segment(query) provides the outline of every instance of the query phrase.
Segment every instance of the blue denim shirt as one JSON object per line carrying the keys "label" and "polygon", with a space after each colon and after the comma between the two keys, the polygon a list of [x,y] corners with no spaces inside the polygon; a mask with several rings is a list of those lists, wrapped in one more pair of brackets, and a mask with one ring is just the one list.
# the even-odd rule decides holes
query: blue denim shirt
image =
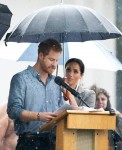
{"label": "blue denim shirt", "polygon": [[39,127],[45,124],[43,123],[45,122],[37,121],[30,121],[28,122],[20,121],[19,118],[22,112],[22,111],[27,110],[38,112],[53,112],[63,105],[64,101],[61,93],[61,89],[60,86],[55,83],[54,78],[56,78],[52,75],[49,75],[48,79],[46,84],[43,84],[40,79],[40,75],[33,67],[29,66],[27,69],[21,72],[14,75],[11,81],[10,90],[9,95],[7,112],[9,117],[14,120],[15,124],[14,124],[17,135],[19,135],[25,132],[28,132],[35,133],[39,131]]}

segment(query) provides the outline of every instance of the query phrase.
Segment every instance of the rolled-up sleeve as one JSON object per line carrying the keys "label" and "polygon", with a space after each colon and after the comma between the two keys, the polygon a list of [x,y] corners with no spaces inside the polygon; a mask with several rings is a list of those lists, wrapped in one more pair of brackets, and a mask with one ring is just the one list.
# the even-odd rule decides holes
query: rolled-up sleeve
{"label": "rolled-up sleeve", "polygon": [[20,115],[24,109],[24,100],[25,90],[26,86],[24,80],[22,79],[20,74],[15,74],[17,75],[14,75],[11,81],[9,94],[8,103],[7,110],[8,116],[12,119],[19,119]]}

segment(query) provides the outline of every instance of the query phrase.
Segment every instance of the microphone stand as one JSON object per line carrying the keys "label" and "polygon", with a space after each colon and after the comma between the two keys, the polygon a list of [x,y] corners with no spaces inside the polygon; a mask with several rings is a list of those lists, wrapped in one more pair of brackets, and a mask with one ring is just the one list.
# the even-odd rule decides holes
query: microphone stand
{"label": "microphone stand", "polygon": [[78,106],[82,105],[81,104],[82,101],[87,107],[90,107],[81,97],[79,93],[78,95],[75,96],[80,100]]}

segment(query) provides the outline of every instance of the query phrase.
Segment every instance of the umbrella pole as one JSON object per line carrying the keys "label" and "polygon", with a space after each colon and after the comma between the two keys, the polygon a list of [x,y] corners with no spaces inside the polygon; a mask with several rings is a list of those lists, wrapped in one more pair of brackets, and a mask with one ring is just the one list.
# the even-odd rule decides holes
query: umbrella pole
{"label": "umbrella pole", "polygon": [[64,46],[64,42],[62,46],[63,56],[63,76],[65,72],[65,55]]}

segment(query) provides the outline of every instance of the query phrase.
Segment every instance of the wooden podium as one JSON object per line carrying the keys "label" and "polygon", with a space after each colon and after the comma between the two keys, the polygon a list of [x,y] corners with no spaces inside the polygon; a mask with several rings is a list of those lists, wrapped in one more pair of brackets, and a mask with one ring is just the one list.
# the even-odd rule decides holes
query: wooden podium
{"label": "wooden podium", "polygon": [[108,150],[108,130],[114,130],[116,127],[116,115],[110,115],[109,112],[85,112],[77,110],[67,110],[58,115],[55,119],[52,120],[48,123],[40,128],[40,131],[43,131],[48,130],[56,124],[56,150]]}

